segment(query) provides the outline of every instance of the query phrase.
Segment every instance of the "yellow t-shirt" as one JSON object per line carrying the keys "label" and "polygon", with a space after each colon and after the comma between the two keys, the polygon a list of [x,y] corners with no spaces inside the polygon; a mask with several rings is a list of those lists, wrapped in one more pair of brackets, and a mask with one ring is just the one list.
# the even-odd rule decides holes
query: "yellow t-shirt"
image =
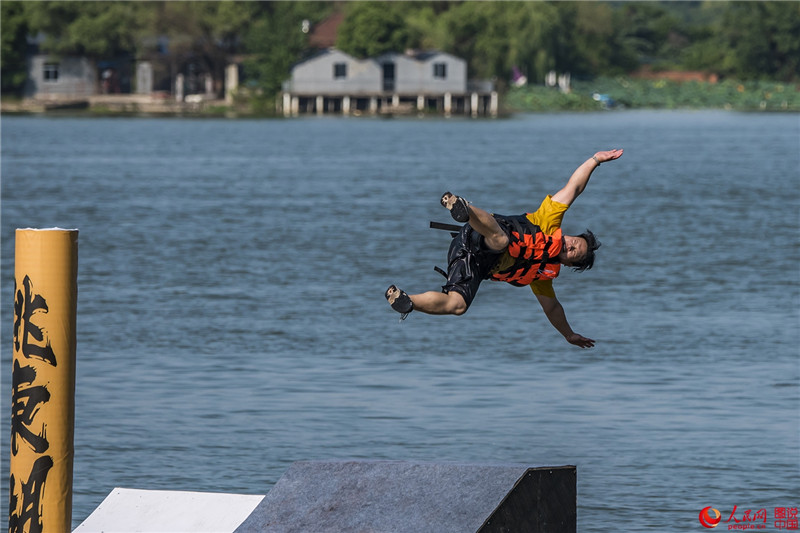
{"label": "yellow t-shirt", "polygon": [[[556,229],[560,228],[564,214],[567,210],[569,206],[552,200],[552,196],[548,195],[542,202],[538,209],[534,212],[527,215],[528,220],[539,227],[546,234],[552,234]],[[555,294],[552,284],[552,280],[536,280],[532,282],[530,286],[534,294],[547,296],[554,298]],[[501,270],[512,264],[514,260],[506,251],[499,261],[497,266],[494,270]]]}

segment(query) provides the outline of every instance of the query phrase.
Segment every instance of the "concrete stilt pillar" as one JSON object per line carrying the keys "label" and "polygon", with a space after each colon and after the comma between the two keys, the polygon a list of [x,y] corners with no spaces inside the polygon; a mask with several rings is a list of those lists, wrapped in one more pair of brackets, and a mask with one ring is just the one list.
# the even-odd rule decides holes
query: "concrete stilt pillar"
{"label": "concrete stilt pillar", "polygon": [[321,116],[324,112],[324,97],[320,95],[319,94],[316,98],[316,113]]}
{"label": "concrete stilt pillar", "polygon": [[[225,100],[228,105],[232,104],[234,95],[238,88],[239,83],[238,72],[238,65],[234,64],[229,64],[225,70]],[[288,108],[288,105],[284,105],[284,109]],[[284,95],[284,103],[286,101]]]}
{"label": "concrete stilt pillar", "polygon": [[496,91],[492,91],[491,95],[490,106],[490,112],[492,117],[496,117],[498,114],[498,94]]}
{"label": "concrete stilt pillar", "polygon": [[149,95],[152,94],[153,88],[153,69],[152,64],[148,61],[142,61],[137,64],[136,69],[136,94],[145,94]]}
{"label": "concrete stilt pillar", "polygon": [[214,80],[212,74],[206,74],[204,77],[204,84],[205,96],[208,98],[212,98],[216,96],[214,88]]}
{"label": "concrete stilt pillar", "polygon": [[293,96],[292,98],[291,109],[291,113],[294,117],[299,115],[299,98],[298,96]]}
{"label": "concrete stilt pillar", "polygon": [[174,94],[176,102],[183,102],[184,98],[184,74],[178,74],[175,79],[175,90]]}
{"label": "concrete stilt pillar", "polygon": [[342,110],[343,114],[348,115],[350,114],[350,110],[351,102],[350,96],[344,96],[342,102]]}
{"label": "concrete stilt pillar", "polygon": [[444,96],[444,110],[445,116],[450,116],[452,108],[452,97],[451,93],[447,92]]}
{"label": "concrete stilt pillar", "polygon": [[417,97],[417,110],[420,111],[424,111],[425,109],[425,98],[422,94]]}
{"label": "concrete stilt pillar", "polygon": [[471,95],[471,101],[470,105],[471,113],[472,117],[477,117],[479,110],[479,98],[478,94],[473,92]]}
{"label": "concrete stilt pillar", "polygon": [[377,113],[378,109],[377,97],[370,97],[369,110],[371,114],[373,114]]}
{"label": "concrete stilt pillar", "polygon": [[291,113],[292,98],[290,93],[283,93],[283,102],[282,109],[284,117],[289,117]]}

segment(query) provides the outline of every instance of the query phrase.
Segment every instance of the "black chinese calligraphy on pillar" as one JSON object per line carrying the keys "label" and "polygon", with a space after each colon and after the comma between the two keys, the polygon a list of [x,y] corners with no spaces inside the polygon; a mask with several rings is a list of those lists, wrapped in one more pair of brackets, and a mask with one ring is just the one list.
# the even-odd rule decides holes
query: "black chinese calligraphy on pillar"
{"label": "black chinese calligraphy on pillar", "polygon": [[37,453],[44,453],[50,447],[46,439],[46,429],[44,425],[38,434],[30,429],[34,421],[34,416],[39,409],[40,405],[49,401],[50,395],[45,385],[33,386],[36,376],[36,370],[31,366],[21,367],[18,361],[14,361],[14,367],[12,380],[11,454],[16,455],[19,450],[19,438],[27,444]]}
{"label": "black chinese calligraphy on pillar", "polygon": [[44,532],[42,521],[40,501],[48,471],[53,467],[53,459],[48,456],[42,456],[37,459],[32,468],[27,480],[20,483],[21,507],[19,513],[15,512],[20,502],[16,490],[16,483],[15,476],[11,474],[11,504],[12,512],[9,519],[9,533],[27,531],[31,533],[40,533]]}
{"label": "black chinese calligraphy on pillar", "polygon": [[12,394],[9,532],[71,531],[72,469],[74,417],[75,357],[75,330],[77,294],[77,230],[17,230],[15,273]]}
{"label": "black chinese calligraphy on pillar", "polygon": [[[23,280],[24,290],[17,290],[15,281],[15,307],[14,342],[15,350],[21,350],[23,355],[27,358],[36,358],[57,367],[57,362],[50,343],[44,336],[42,329],[31,320],[35,313],[48,313],[46,300],[39,295],[32,292],[32,283],[29,277],[25,276]],[[34,343],[31,338],[39,343]],[[42,347],[42,341],[46,341]]]}

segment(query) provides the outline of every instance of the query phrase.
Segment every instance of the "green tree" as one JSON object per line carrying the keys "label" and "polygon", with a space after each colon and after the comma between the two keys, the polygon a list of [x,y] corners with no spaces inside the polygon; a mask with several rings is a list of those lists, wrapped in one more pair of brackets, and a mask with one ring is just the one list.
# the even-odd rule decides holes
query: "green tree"
{"label": "green tree", "polygon": [[510,58],[513,62],[528,66],[528,78],[536,81],[542,81],[549,71],[567,72],[573,70],[568,62],[567,47],[569,31],[565,24],[557,3],[529,3],[525,2],[521,14],[514,25],[514,18],[510,20],[512,30],[509,36],[512,46],[510,52]]}
{"label": "green tree", "polygon": [[513,67],[517,66],[532,79],[542,76],[552,62],[552,46],[539,46],[550,40],[551,24],[541,12],[553,9],[548,4],[516,2],[465,2],[454,6],[443,15],[443,24],[446,31],[442,46],[445,50],[467,60],[471,77],[488,79],[493,78],[503,81],[509,79]]}
{"label": "green tree", "polygon": [[702,10],[712,14],[708,25],[694,30],[692,42],[684,51],[683,62],[688,68],[710,70],[732,78],[743,80],[772,79],[783,81],[795,81],[800,79],[800,19],[800,3],[773,1],[749,2],[705,2]]}
{"label": "green tree", "polygon": [[92,2],[45,1],[25,3],[25,15],[28,21],[29,30],[33,35],[42,34],[45,38],[41,45],[43,51],[59,55],[84,55],[94,59],[107,58],[135,50],[139,33],[142,28],[141,11],[146,8],[147,3],[102,1]]}
{"label": "green tree", "polygon": [[349,2],[345,8],[345,18],[339,29],[336,45],[340,50],[359,58],[373,57],[389,52],[401,52],[416,44],[403,15],[407,13],[407,5],[391,2],[368,2]]}
{"label": "green tree", "polygon": [[411,2],[404,4],[408,7],[402,12],[409,35],[409,46],[425,50],[430,50],[434,49],[445,50],[445,43],[449,41],[443,15],[451,8],[450,3],[445,1],[436,2]]}
{"label": "green tree", "polygon": [[332,11],[332,5],[325,2],[261,2],[258,12],[254,14],[254,20],[244,37],[244,44],[249,55],[244,63],[246,80],[261,89],[267,101],[280,91],[282,82],[288,79],[291,65],[304,57],[308,52],[308,35],[302,31],[304,19],[314,23],[323,19]]}
{"label": "green tree", "polygon": [[2,48],[0,52],[0,63],[1,67],[0,76],[3,93],[21,93],[27,77],[26,60],[28,26],[23,3],[15,1],[3,1],[0,5],[0,37],[2,41]]}
{"label": "green tree", "polygon": [[510,66],[507,61],[508,45],[501,29],[506,23],[505,17],[500,18],[504,4],[485,2],[466,2],[452,7],[443,17],[447,38],[443,45],[444,50],[467,60],[469,76],[478,78],[508,77],[506,73],[510,73]]}
{"label": "green tree", "polygon": [[622,15],[609,4],[598,2],[566,2],[558,4],[561,17],[560,40],[559,48],[561,51],[559,64],[561,70],[569,71],[578,77],[592,77],[600,75],[618,75],[634,69],[636,65],[636,51],[630,40],[626,41],[623,28],[629,27]]}
{"label": "green tree", "polygon": [[216,90],[220,90],[230,55],[243,51],[244,47],[240,35],[246,33],[261,9],[261,2],[180,2],[163,1],[142,3],[147,7],[142,14],[145,32],[139,42],[137,54],[139,58],[151,60],[155,66],[156,74],[164,88],[171,88],[177,73],[185,73],[190,92],[203,90],[200,74],[210,73],[217,84]]}
{"label": "green tree", "polygon": [[720,31],[723,39],[723,44],[728,51],[726,65],[734,76],[744,79],[776,78],[784,80],[797,79],[800,74],[800,3],[792,2],[731,2],[722,18]]}
{"label": "green tree", "polygon": [[670,36],[679,25],[679,21],[660,4],[655,2],[633,2],[623,4],[616,12],[615,31],[618,36],[618,41],[638,62],[653,63],[669,54],[669,50],[665,50]]}
{"label": "green tree", "polygon": [[727,52],[723,46],[717,22],[722,16],[726,7],[722,2],[704,2],[697,11],[701,14],[702,23],[687,25],[687,32],[689,43],[681,52],[680,63],[684,68],[691,70],[707,70],[719,74],[723,73],[723,65]]}

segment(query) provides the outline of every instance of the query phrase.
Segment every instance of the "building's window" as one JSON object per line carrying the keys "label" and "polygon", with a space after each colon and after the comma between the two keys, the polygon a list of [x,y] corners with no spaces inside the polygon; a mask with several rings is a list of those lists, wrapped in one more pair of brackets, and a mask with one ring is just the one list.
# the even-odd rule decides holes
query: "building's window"
{"label": "building's window", "polygon": [[43,77],[45,81],[54,82],[58,80],[59,74],[59,63],[45,63],[43,69]]}
{"label": "building's window", "polygon": [[342,79],[347,77],[347,63],[334,63],[334,79]]}
{"label": "building's window", "polygon": [[447,67],[446,63],[433,63],[433,72],[434,78],[446,79],[447,75]]}

